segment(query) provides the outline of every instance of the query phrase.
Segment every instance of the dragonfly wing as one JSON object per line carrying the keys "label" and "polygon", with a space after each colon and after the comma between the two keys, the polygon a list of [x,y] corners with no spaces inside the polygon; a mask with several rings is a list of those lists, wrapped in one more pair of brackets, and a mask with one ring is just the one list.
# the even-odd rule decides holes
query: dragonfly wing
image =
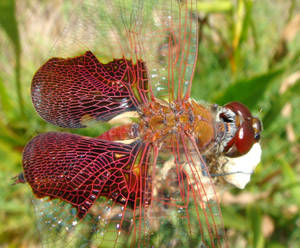
{"label": "dragonfly wing", "polygon": [[24,151],[23,158],[23,165],[26,182],[30,184],[34,193],[41,200],[35,199],[35,205],[43,242],[46,246],[53,247],[83,247],[78,244],[89,248],[91,244],[105,246],[105,244],[116,247],[123,247],[125,243],[134,244],[139,240],[138,227],[144,218],[138,210],[144,207],[146,199],[144,195],[148,184],[146,177],[152,150],[151,146],[137,141],[131,144],[125,144],[98,139],[85,137],[66,133],[58,133],[53,132],[39,135],[29,142]]}
{"label": "dragonfly wing", "polygon": [[87,0],[78,3],[76,8],[71,11],[69,23],[65,28],[63,33],[47,56],[58,57],[64,57],[77,56],[87,51],[91,51],[101,62],[110,61],[116,58],[125,58],[135,64],[138,60],[143,61],[144,66],[137,68],[146,68],[149,88],[137,88],[136,90],[141,96],[143,102],[148,101],[142,96],[147,95],[165,99],[171,102],[177,99],[181,100],[184,96],[189,97],[191,88],[191,84],[197,56],[198,38],[198,21],[196,11],[196,0],[183,1],[171,0],[131,0],[127,1]]}
{"label": "dragonfly wing", "polygon": [[68,127],[72,128],[79,127],[84,127],[87,122],[91,120],[101,120],[106,121],[123,112],[135,110],[138,103],[132,90],[133,85],[139,84],[145,86],[146,84],[146,73],[144,73],[144,64],[140,61],[134,66],[131,61],[124,59],[116,59],[106,64],[101,64],[92,52],[88,51],[83,55],[73,58],[66,59],[60,58],[53,58],[48,61],[38,70],[33,79],[32,84],[32,101],[39,115],[49,122],[62,127]]}
{"label": "dragonfly wing", "polygon": [[159,9],[161,10],[155,13],[155,21],[158,32],[153,36],[164,40],[157,42],[160,45],[158,49],[158,59],[159,63],[153,63],[155,60],[150,54],[149,61],[153,64],[152,69],[149,74],[149,78],[155,78],[152,81],[152,86],[157,96],[165,98],[170,102],[177,100],[181,100],[185,97],[187,100],[190,96],[191,86],[196,63],[198,48],[198,31],[197,6],[197,1],[192,0],[182,1],[177,1],[172,0],[168,1],[163,1]]}
{"label": "dragonfly wing", "polygon": [[103,196],[118,201],[122,201],[122,188],[130,184],[134,176],[131,172],[135,157],[138,153],[140,146],[139,142],[128,145],[66,133],[58,133],[53,132],[39,135],[29,142],[24,150],[23,157],[23,164],[24,174],[26,181],[32,188],[34,193],[39,199],[47,196],[51,199],[60,199],[69,203],[76,209],[78,218],[83,218],[99,196]]}
{"label": "dragonfly wing", "polygon": [[[172,143],[170,159],[166,161],[158,157],[152,184],[153,185],[149,219],[151,219],[152,226],[156,230],[152,237],[154,243],[154,247],[159,247],[163,243],[167,247],[223,247],[225,244],[225,233],[222,221],[221,211],[219,205],[214,185],[213,180],[209,175],[208,169],[203,159],[198,150],[195,150],[192,140],[183,134],[177,137]],[[161,154],[162,158],[167,155]]]}

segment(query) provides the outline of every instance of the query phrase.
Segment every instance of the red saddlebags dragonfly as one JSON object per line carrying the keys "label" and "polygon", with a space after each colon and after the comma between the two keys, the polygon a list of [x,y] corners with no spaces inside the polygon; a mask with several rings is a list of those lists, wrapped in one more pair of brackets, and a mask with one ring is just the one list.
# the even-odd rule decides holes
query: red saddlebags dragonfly
{"label": "red saddlebags dragonfly", "polygon": [[39,115],[48,122],[63,128],[84,128],[91,122],[110,122],[114,127],[97,137],[87,137],[65,132],[51,132],[38,135],[26,145],[23,155],[23,172],[16,181],[29,183],[36,198],[37,213],[44,245],[51,247],[221,247],[225,245],[224,229],[215,185],[225,180],[242,188],[231,176],[236,174],[227,160],[248,154],[260,139],[261,123],[242,103],[232,102],[222,106],[199,103],[190,98],[193,75],[197,54],[198,38],[196,6],[196,0],[177,1],[129,0],[120,1],[82,1],[74,11],[66,32],[54,50],[54,57],[43,64],[33,77],[31,91],[33,104]]}

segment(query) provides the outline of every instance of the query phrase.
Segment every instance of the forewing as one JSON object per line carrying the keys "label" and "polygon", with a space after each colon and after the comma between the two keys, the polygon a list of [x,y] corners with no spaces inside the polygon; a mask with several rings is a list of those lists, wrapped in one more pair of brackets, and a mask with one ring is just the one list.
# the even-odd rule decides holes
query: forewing
{"label": "forewing", "polygon": [[[152,237],[154,243],[154,247],[159,247],[162,243],[167,247],[224,247],[226,242],[220,207],[214,185],[213,180],[209,175],[208,169],[203,158],[193,144],[193,140],[184,134],[178,135],[170,144],[172,153],[168,152],[167,155],[163,153],[158,157],[155,169],[153,170],[152,183],[153,186],[149,218],[152,224],[152,228],[156,230]],[[165,160],[168,156],[170,160]]]}
{"label": "forewing", "polygon": [[139,227],[144,221],[144,217],[139,210],[144,209],[146,199],[144,195],[149,183],[145,181],[151,155],[151,147],[138,141],[127,145],[119,143],[64,133],[45,133],[36,137],[26,146],[23,156],[23,165],[26,182],[31,186],[34,194],[42,200],[35,199],[39,226],[41,231],[43,245],[51,247],[89,247],[93,245],[103,247],[107,244],[111,247],[123,247],[126,243],[134,247],[142,237]]}
{"label": "forewing", "polygon": [[[67,39],[90,48],[98,57],[111,57],[118,58],[123,56],[134,61],[139,59],[145,62],[148,74],[149,92],[150,96],[163,98],[171,102],[177,99],[182,99],[185,94],[189,98],[192,79],[197,56],[198,36],[196,6],[197,0],[186,0],[182,1],[172,0],[150,0],[108,1],[106,2],[94,0],[84,1],[76,14],[77,24],[68,34],[72,37]],[[83,37],[83,39],[78,39],[78,37]],[[82,30],[84,35],[80,34]]]}
{"label": "forewing", "polygon": [[[203,158],[193,144],[193,140],[183,134],[179,135],[170,142],[171,154],[169,149],[158,152],[158,148],[138,141],[127,145],[120,143],[63,133],[47,133],[36,137],[26,147],[24,153],[24,171],[26,180],[31,186],[36,196],[44,198],[36,201],[37,216],[42,238],[43,244],[48,247],[114,247],[222,247],[224,243],[224,231],[220,209],[212,178],[209,175],[208,169]],[[47,196],[52,201],[45,201]]]}
{"label": "forewing", "polygon": [[[54,57],[44,64],[34,77],[32,87],[32,99],[38,113],[49,122],[64,127],[82,127],[90,120],[108,120],[120,113],[136,109],[138,105],[145,103],[154,96],[171,101],[184,98],[183,96],[189,97],[191,83],[197,52],[197,19],[194,13],[196,6],[196,1],[158,0],[115,1],[101,0],[88,0],[79,2],[71,12],[69,23],[51,51],[47,56]],[[78,56],[71,59],[66,59],[73,56]]]}

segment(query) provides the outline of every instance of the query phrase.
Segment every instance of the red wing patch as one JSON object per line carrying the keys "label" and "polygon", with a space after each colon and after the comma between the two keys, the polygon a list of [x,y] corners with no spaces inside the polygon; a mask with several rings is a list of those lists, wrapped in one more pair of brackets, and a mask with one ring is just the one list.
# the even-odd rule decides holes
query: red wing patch
{"label": "red wing patch", "polygon": [[48,196],[51,200],[57,198],[70,203],[77,209],[77,217],[83,218],[99,196],[104,196],[108,199],[131,206],[133,206],[139,197],[138,191],[139,189],[137,176],[138,178],[140,167],[135,165],[135,163],[142,164],[136,157],[142,149],[142,144],[137,142],[127,145],[119,143],[79,136],[74,134],[58,133],[53,132],[39,135],[29,142],[24,151],[23,156],[23,165],[25,178],[32,188],[36,196],[40,198]]}
{"label": "red wing patch", "polygon": [[135,110],[137,105],[147,101],[148,87],[146,68],[144,62],[139,61],[134,65],[131,60],[121,59],[116,59],[106,64],[100,63],[93,53],[89,51],[83,55],[73,58],[64,59],[62,58],[53,58],[49,60],[38,70],[33,79],[32,84],[32,101],[38,113],[47,121],[53,124],[63,127],[76,128],[85,126],[84,121],[97,120],[106,121],[121,113],[132,110]]}

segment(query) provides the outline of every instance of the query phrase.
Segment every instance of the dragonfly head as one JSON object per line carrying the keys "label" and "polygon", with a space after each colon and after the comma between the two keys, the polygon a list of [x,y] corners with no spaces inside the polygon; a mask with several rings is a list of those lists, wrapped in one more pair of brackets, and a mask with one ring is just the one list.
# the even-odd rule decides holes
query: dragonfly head
{"label": "dragonfly head", "polygon": [[224,150],[226,156],[231,157],[238,157],[248,153],[252,146],[260,140],[260,134],[262,130],[262,123],[257,117],[253,117],[250,111],[246,106],[239,102],[231,102],[226,104],[223,108],[224,111],[219,112],[219,116],[223,123],[229,126],[229,131],[233,132],[226,144]]}

